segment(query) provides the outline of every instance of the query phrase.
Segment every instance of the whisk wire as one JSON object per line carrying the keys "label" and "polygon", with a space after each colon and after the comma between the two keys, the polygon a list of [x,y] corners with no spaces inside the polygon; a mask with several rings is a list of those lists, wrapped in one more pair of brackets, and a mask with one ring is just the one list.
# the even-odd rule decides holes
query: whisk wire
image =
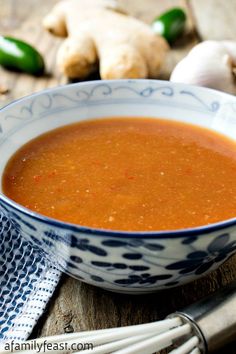
{"label": "whisk wire", "polygon": [[193,349],[190,353],[189,351],[189,354],[201,354],[200,349],[198,348]]}
{"label": "whisk wire", "polygon": [[191,333],[191,327],[188,323],[179,327],[174,328],[164,333],[157,335],[154,336],[150,338],[134,344],[124,349],[119,350],[115,352],[112,353],[115,354],[151,354],[161,350],[173,344],[173,340],[180,337]]}
{"label": "whisk wire", "polygon": [[197,345],[199,344],[199,340],[197,336],[194,336],[188,340],[183,344],[177,348],[171,351],[169,354],[189,354],[190,351],[194,350]]}

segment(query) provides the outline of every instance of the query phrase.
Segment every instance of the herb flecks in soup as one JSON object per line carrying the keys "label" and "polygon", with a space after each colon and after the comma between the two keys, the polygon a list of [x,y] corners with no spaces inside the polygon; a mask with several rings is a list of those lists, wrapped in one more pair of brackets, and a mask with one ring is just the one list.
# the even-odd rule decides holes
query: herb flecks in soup
{"label": "herb flecks in soup", "polygon": [[213,223],[236,216],[236,143],[216,133],[199,127],[167,120],[146,118],[113,118],[76,123],[54,130],[31,141],[18,150],[7,164],[3,178],[3,190],[6,195],[20,204],[39,213],[64,221],[97,228],[134,231],[169,230],[187,228]]}

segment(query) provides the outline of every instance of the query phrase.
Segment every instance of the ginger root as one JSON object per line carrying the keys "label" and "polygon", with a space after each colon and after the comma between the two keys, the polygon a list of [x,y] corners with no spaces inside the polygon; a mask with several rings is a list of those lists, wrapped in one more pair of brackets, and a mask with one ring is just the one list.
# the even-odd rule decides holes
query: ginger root
{"label": "ginger root", "polygon": [[60,70],[68,77],[73,79],[75,78],[84,79],[99,67],[101,79],[145,78],[148,77],[155,78],[159,75],[161,64],[163,63],[168,47],[167,42],[161,37],[154,34],[148,25],[134,18],[123,13],[112,0],[66,0],[58,3],[46,17],[43,22],[44,27],[53,34],[62,37],[67,37],[59,49],[57,57],[57,62]]}

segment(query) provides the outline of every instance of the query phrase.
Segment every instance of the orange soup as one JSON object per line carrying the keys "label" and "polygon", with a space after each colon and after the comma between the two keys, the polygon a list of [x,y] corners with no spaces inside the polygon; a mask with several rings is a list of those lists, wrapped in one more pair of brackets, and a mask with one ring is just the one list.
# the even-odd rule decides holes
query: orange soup
{"label": "orange soup", "polygon": [[3,193],[20,204],[38,213],[60,220],[90,227],[117,230],[144,231],[170,230],[195,227],[212,223],[235,217],[236,213],[236,143],[212,131],[188,124],[159,119],[143,118],[112,118],[86,121],[62,127],[42,135],[26,144],[15,153],[6,166],[3,178]]}

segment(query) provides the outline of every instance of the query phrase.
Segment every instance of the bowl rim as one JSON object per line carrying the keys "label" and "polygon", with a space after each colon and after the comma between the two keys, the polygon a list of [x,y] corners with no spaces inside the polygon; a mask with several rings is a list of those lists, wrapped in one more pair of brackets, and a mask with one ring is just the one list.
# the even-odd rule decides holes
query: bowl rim
{"label": "bowl rim", "polygon": [[[224,220],[219,222],[192,228],[187,228],[174,230],[156,231],[123,231],[89,227],[62,221],[37,213],[17,203],[0,192],[0,201],[8,205],[15,210],[22,213],[26,216],[59,228],[65,229],[71,231],[93,235],[105,236],[123,239],[138,238],[142,238],[142,237],[154,239],[177,238],[203,236],[204,234],[208,234],[236,225],[236,217]],[[122,82],[132,83],[155,83],[170,84],[176,87],[186,87],[201,91],[208,91],[219,96],[227,97],[236,100],[236,98],[230,94],[209,88],[180,83],[177,83],[165,80],[139,79],[122,79],[118,80],[94,80],[76,83],[67,84],[41,90],[38,92],[24,96],[18,99],[14,100],[0,108],[0,113],[9,107],[33,97],[38,96],[44,93],[50,92],[55,89],[60,90],[74,86],[84,86],[102,83],[106,84]],[[0,202],[0,210],[2,208],[8,212],[8,211]]]}

